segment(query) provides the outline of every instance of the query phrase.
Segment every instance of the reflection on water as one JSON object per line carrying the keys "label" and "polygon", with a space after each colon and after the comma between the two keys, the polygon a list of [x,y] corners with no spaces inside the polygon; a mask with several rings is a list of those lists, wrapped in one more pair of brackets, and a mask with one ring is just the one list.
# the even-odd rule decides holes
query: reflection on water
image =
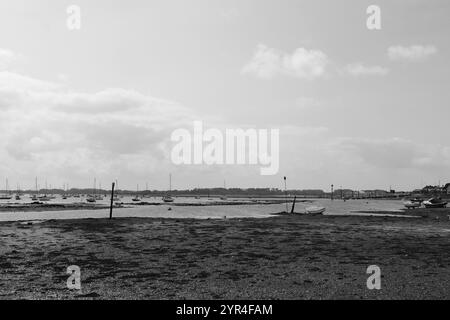
{"label": "reflection on water", "polygon": [[[197,219],[216,218],[263,218],[268,217],[274,213],[285,211],[285,204],[272,204],[268,205],[258,204],[246,205],[176,206],[172,205],[150,206],[132,206],[125,208],[114,208],[114,217],[144,217],[167,218],[199,218]],[[341,200],[317,199],[313,199],[314,205],[323,206],[327,208],[326,214],[338,215],[357,214],[356,211],[400,211],[403,207],[402,201],[396,200],[350,200],[345,202]],[[109,209],[103,210],[82,210],[60,211],[38,212],[0,212],[0,221],[42,220],[55,219],[105,218],[109,216]],[[177,197],[175,203],[200,203],[217,202],[219,198],[204,198],[198,199],[186,197]],[[76,198],[64,199],[58,197],[47,203],[68,203],[85,202],[85,198]],[[295,211],[299,213],[303,213],[306,207],[312,204],[309,202],[297,202]],[[0,201],[1,204],[12,203],[31,203],[30,198],[26,196],[20,201]],[[246,201],[250,203],[255,199],[235,198],[230,198],[226,202],[237,201],[241,202]],[[161,197],[145,198],[142,201],[162,203]],[[103,200],[96,202],[100,204],[108,205],[110,201],[106,196]],[[131,203],[132,197],[125,197],[119,200],[125,203]],[[269,200],[267,199],[257,199],[260,200]]]}

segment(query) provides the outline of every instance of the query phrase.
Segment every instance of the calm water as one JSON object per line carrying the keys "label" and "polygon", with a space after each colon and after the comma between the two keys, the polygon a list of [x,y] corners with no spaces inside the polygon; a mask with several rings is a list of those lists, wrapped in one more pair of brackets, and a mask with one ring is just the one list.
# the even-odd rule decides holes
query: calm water
{"label": "calm water", "polygon": [[[286,207],[285,204],[277,204],[265,205],[256,204],[252,205],[200,206],[186,206],[188,207],[167,205],[157,206],[132,206],[129,208],[114,208],[114,217],[147,217],[170,218],[196,218],[200,219],[213,218],[250,218],[264,218],[269,216],[274,213],[285,211]],[[396,200],[351,200],[346,202],[339,200],[332,201],[327,199],[312,200],[314,205],[323,206],[327,208],[326,214],[338,215],[357,214],[356,211],[395,211],[400,211],[403,207],[402,201]],[[0,221],[44,220],[53,219],[105,218],[109,216],[109,209],[104,210],[84,210],[62,211],[36,212],[16,212],[0,213]],[[200,199],[179,197],[174,201],[177,203],[206,203],[215,201],[219,201],[218,198],[209,199],[205,198]],[[47,203],[64,203],[85,202],[85,198],[72,198],[64,200],[59,197]],[[313,205],[312,203],[296,203],[296,212],[304,212],[305,207]],[[10,201],[0,200],[0,203],[30,203],[30,198],[26,196],[21,201],[9,200]],[[238,199],[229,198],[227,201],[251,202],[251,199],[240,198]],[[144,198],[143,201],[152,202],[162,202],[160,198]],[[131,197],[125,197],[120,200],[126,203],[131,203]],[[109,200],[106,198],[101,201],[97,201],[97,204],[108,204]]]}

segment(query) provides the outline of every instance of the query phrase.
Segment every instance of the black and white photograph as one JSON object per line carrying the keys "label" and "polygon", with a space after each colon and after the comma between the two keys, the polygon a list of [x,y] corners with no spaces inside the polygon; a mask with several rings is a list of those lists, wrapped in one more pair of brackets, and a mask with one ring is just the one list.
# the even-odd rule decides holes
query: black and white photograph
{"label": "black and white photograph", "polygon": [[277,314],[276,301],[335,300],[450,300],[450,0],[109,0],[0,0],[0,300],[63,300],[68,301],[115,300],[162,301],[175,303],[164,312],[179,317],[208,318],[238,315],[270,317]]}

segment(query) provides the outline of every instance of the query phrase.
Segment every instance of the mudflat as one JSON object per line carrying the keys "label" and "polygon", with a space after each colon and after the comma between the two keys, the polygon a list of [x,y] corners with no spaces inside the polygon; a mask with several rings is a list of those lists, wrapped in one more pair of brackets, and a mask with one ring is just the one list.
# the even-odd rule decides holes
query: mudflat
{"label": "mudflat", "polygon": [[[213,220],[125,218],[109,220],[97,219],[48,221],[35,223],[5,222],[0,224],[0,299],[260,299],[450,299],[450,221],[442,219],[344,216],[293,216],[289,215],[263,219],[233,219]],[[365,284],[369,276],[366,272],[369,265],[378,265],[381,270],[381,290],[369,290]],[[68,290],[66,283],[69,276],[66,271],[72,264],[81,268],[81,291]]]}

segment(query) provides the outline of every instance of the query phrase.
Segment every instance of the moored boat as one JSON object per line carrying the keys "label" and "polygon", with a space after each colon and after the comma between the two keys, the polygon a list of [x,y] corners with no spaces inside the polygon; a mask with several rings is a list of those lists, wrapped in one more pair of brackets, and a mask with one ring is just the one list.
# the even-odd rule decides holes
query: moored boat
{"label": "moored boat", "polygon": [[39,196],[38,199],[40,201],[47,202],[51,200],[51,198],[49,196],[45,195],[41,196]]}
{"label": "moored boat", "polygon": [[423,202],[424,206],[427,208],[444,208],[446,207],[448,203],[439,198],[432,198],[428,200]]}
{"label": "moored boat", "polygon": [[95,197],[93,196],[89,196],[87,199],[86,197],[86,201],[89,203],[95,203],[96,201]]}
{"label": "moored boat", "polygon": [[164,196],[162,199],[163,201],[167,203],[171,203],[174,202],[173,196],[172,198],[169,194],[168,196]]}
{"label": "moored boat", "polygon": [[406,201],[405,200],[404,205],[407,209],[413,209],[420,208],[421,206],[421,202]]}
{"label": "moored boat", "polygon": [[312,207],[308,207],[305,209],[305,213],[308,214],[314,215],[323,214],[326,210],[326,208],[324,207],[314,206],[310,206]]}
{"label": "moored boat", "polygon": [[164,196],[163,199],[162,197],[163,202],[167,203],[171,203],[174,202],[174,198],[171,196],[172,180],[172,176],[170,173],[169,178],[169,194]]}

